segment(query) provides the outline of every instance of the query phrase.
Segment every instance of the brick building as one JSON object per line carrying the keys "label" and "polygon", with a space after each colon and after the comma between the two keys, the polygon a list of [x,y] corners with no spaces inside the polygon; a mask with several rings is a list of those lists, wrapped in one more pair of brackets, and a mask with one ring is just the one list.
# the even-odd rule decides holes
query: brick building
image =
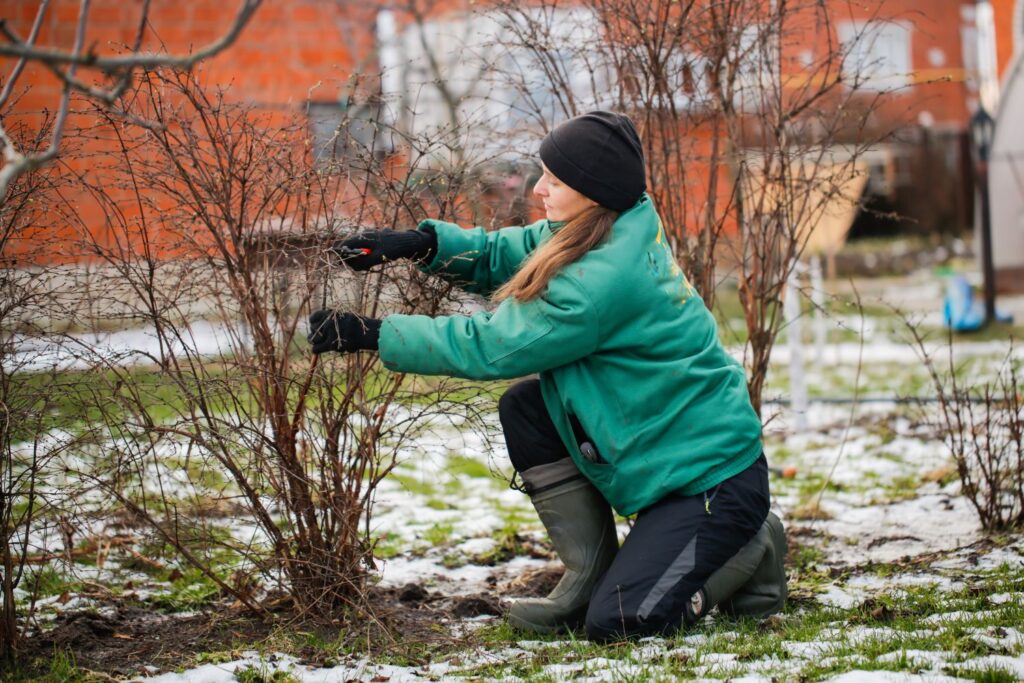
{"label": "brick building", "polygon": [[[202,66],[201,77],[207,85],[228,87],[228,98],[251,103],[269,112],[289,114],[309,112],[309,133],[314,142],[326,139],[342,109],[368,119],[384,115],[381,102],[414,101],[421,115],[413,125],[428,125],[442,93],[431,87],[424,46],[450,54],[452,74],[456,75],[469,35],[478,30],[481,3],[459,0],[434,3],[418,24],[411,14],[376,3],[347,0],[266,0],[235,45]],[[871,153],[870,205],[908,216],[917,230],[961,232],[971,224],[971,199],[965,128],[978,96],[978,53],[975,3],[922,0],[877,0],[847,5],[837,15],[831,40],[859,42],[851,48],[851,60],[867,74],[865,96],[886,91],[886,101],[871,123],[881,129],[901,127],[899,141],[881,145]],[[225,31],[236,11],[237,3],[211,0],[154,0],[144,47],[180,54],[213,41]],[[99,52],[115,51],[133,38],[141,4],[136,0],[93,0],[86,40]],[[1024,0],[993,0],[997,28],[996,53],[1000,69],[1005,68],[1024,33]],[[60,83],[42,66],[30,65],[19,83],[29,86],[17,101],[13,117],[57,106]],[[38,42],[67,49],[72,43],[79,4],[76,0],[54,0]],[[27,35],[39,0],[1,0],[0,14],[20,35]],[[825,35],[809,36],[801,48],[809,59],[824,47]],[[885,231],[896,228],[865,215],[854,230]],[[58,226],[49,226],[48,238],[58,245],[66,236]],[[78,116],[69,125],[87,127],[96,123]],[[80,209],[88,215],[88,201]]]}

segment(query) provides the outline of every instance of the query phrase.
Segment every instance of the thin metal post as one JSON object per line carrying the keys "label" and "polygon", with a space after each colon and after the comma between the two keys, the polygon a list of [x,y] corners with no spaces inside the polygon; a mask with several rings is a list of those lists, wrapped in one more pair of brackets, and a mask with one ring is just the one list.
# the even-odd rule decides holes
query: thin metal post
{"label": "thin metal post", "polygon": [[995,275],[993,261],[991,231],[991,215],[989,189],[989,160],[995,122],[982,105],[970,119],[971,133],[975,157],[977,188],[979,207],[978,216],[980,220],[979,233],[979,242],[983,280],[983,288],[986,323],[995,320]]}

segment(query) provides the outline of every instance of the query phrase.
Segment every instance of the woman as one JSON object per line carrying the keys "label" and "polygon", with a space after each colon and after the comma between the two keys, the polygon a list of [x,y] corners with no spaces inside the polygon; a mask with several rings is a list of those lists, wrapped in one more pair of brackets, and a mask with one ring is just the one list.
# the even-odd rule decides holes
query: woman
{"label": "woman", "polygon": [[[319,311],[310,317],[313,352],[377,349],[386,368],[396,371],[487,379],[540,375],[511,386],[498,405],[510,457],[567,571],[548,598],[517,600],[509,610],[510,623],[529,630],[548,632],[585,623],[591,640],[671,632],[703,615],[715,604],[728,612],[764,615],[780,609],[785,593],[783,528],[769,510],[767,467],[762,451],[760,422],[749,401],[743,370],[720,346],[714,320],[673,259],[664,229],[646,190],[642,144],[628,116],[598,110],[560,124],[540,144],[543,173],[533,192],[543,200],[547,219],[490,233],[429,219],[412,232],[379,231],[358,236],[337,245],[351,267],[360,271],[397,258],[419,259],[424,268],[501,302],[493,312],[441,317],[393,315],[377,320],[339,311]],[[622,515],[638,515],[620,550],[609,503]]]}

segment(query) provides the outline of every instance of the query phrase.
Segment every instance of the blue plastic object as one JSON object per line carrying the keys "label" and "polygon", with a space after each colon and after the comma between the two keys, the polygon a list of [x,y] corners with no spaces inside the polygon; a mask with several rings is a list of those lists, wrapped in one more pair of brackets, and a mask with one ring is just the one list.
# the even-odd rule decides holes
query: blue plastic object
{"label": "blue plastic object", "polygon": [[[962,275],[954,275],[949,280],[943,308],[944,324],[955,332],[968,332],[980,329],[986,323],[984,301],[975,298],[973,288]],[[1003,322],[1012,322],[1012,316],[996,310],[996,321]]]}

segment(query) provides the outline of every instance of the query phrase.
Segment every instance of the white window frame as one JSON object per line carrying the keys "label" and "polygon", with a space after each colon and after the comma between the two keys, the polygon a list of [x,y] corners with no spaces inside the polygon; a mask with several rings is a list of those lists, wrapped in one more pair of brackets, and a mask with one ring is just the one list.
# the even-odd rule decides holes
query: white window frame
{"label": "white window frame", "polygon": [[1014,14],[1013,29],[1013,43],[1015,53],[1024,49],[1024,0],[1017,0],[1016,7]]}
{"label": "white window frame", "polygon": [[844,75],[851,84],[856,83],[857,88],[876,91],[885,91],[908,87],[913,84],[913,25],[906,21],[845,21],[837,24],[837,35],[846,52]]}

